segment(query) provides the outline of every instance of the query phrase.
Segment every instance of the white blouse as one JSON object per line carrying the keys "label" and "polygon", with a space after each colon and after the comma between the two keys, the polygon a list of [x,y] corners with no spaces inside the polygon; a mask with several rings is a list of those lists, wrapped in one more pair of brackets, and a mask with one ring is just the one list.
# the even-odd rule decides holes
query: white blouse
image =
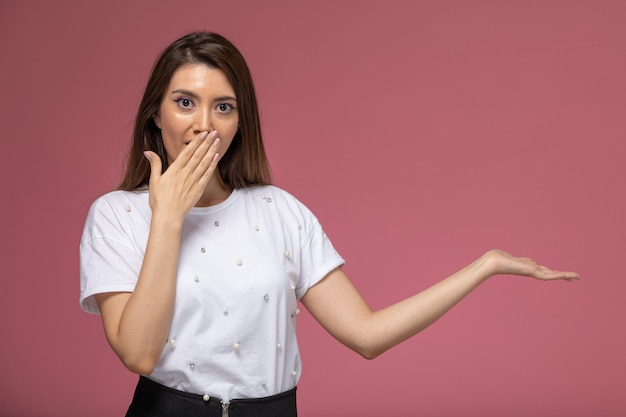
{"label": "white blouse", "polygon": [[[180,390],[224,399],[265,397],[289,390],[297,384],[302,370],[296,336],[297,301],[313,286],[344,261],[335,250],[314,215],[292,195],[273,185],[234,190],[227,200],[214,206],[192,208],[183,224],[174,311],[169,337],[154,371],[148,378],[164,385]],[[151,220],[148,191],[115,191],[98,198],[90,208],[80,246],[81,285],[80,304],[85,311],[99,313],[94,294],[108,292],[133,292],[144,256]]]}

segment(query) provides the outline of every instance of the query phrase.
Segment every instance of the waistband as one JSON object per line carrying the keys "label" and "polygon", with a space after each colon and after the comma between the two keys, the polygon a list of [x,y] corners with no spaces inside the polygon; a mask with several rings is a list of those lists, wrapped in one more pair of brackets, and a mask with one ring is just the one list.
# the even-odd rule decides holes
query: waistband
{"label": "waistband", "polygon": [[133,398],[126,417],[171,417],[183,415],[196,415],[204,417],[220,417],[224,416],[237,417],[266,417],[275,416],[296,417],[296,387],[288,391],[271,396],[260,398],[249,398],[233,399],[227,402],[211,396],[194,394],[174,389],[160,384],[144,376],[140,376]]}

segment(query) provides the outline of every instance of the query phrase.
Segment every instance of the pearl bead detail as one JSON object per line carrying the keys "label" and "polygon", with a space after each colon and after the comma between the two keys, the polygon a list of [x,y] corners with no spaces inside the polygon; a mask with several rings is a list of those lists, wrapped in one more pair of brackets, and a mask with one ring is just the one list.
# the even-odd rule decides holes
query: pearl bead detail
{"label": "pearl bead detail", "polygon": [[[256,192],[247,194],[251,189],[237,196],[235,207],[244,201],[254,207],[244,221],[232,222],[235,218],[226,209],[223,216],[216,216],[207,209],[199,209],[186,219],[190,237],[183,246],[179,280],[179,294],[185,292],[193,306],[204,304],[193,317],[189,305],[183,314],[194,324],[209,319],[215,331],[210,332],[213,354],[207,354],[199,340],[204,334],[190,330],[184,320],[178,320],[171,330],[176,336],[166,337],[164,356],[168,358],[168,366],[187,378],[202,378],[207,369],[220,368],[234,372],[252,366],[256,372],[249,375],[248,385],[252,390],[256,385],[257,397],[271,395],[294,384],[300,374],[300,358],[294,336],[294,326],[310,319],[304,311],[302,320],[296,310],[300,301],[294,297],[294,290],[299,296],[302,290],[298,278],[303,236],[294,214],[291,200],[276,192],[278,203],[274,209],[270,202],[264,210],[261,202],[254,200]],[[197,383],[196,401],[206,401],[205,407],[219,407],[219,397],[228,399],[232,396],[214,390],[211,384]],[[138,213],[127,212],[128,220],[145,214],[143,206],[138,205]],[[274,334],[274,322],[281,317],[285,328]],[[116,211],[123,221],[124,201],[118,202]],[[244,238],[239,239],[230,232],[233,226]],[[277,361],[281,365],[278,374],[270,365]],[[231,290],[242,290],[247,293],[236,297]],[[226,218],[226,228],[221,228],[221,221],[215,217]],[[232,258],[232,256],[245,256],[247,269],[243,269],[243,258]],[[227,245],[218,238],[227,232]],[[264,255],[255,252],[259,248],[265,247]],[[195,359],[199,360],[200,368],[195,371]],[[264,233],[260,234],[260,222],[264,224]],[[296,251],[293,260],[290,252],[292,248]],[[204,241],[209,247],[197,247]],[[230,306],[236,309],[230,316]],[[255,278],[251,285],[248,277]],[[211,216],[215,227],[211,229]],[[182,339],[178,347],[178,334]],[[279,254],[282,245],[283,259]],[[290,365],[297,368],[288,371]],[[255,233],[250,234],[250,225]],[[275,348],[271,348],[272,337]],[[221,311],[223,319],[218,318]],[[242,350],[240,340],[244,341]],[[217,396],[208,395],[208,391]]]}
{"label": "pearl bead detail", "polygon": [[127,212],[131,212],[131,206],[129,205],[125,205],[125,211]]}

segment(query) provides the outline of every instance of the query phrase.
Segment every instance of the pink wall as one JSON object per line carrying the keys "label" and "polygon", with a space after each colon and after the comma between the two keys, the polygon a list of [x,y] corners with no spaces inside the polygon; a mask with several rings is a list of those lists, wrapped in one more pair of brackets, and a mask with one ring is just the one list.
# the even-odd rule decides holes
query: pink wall
{"label": "pink wall", "polygon": [[86,211],[92,199],[116,186],[136,106],[154,58],[165,45],[189,30],[208,29],[228,35],[248,58],[258,89],[266,139],[277,184],[292,192],[313,209],[349,265],[345,269],[373,307],[380,307],[425,288],[495,246],[554,266],[579,271],[585,279],[576,283],[544,283],[513,277],[494,277],[431,329],[369,363],[335,342],[304,313],[299,332],[306,366],[299,393],[301,416],[368,416],[397,414],[434,416],[626,416],[626,364],[624,251],[626,230],[626,48],[626,3],[619,1],[489,1],[216,2],[202,1],[172,2],[63,2],[3,1],[0,5],[0,121],[4,158],[1,166],[3,275],[0,293],[0,416],[89,417],[124,415],[135,381],[107,347],[98,317],[81,312],[78,306],[78,243]]}

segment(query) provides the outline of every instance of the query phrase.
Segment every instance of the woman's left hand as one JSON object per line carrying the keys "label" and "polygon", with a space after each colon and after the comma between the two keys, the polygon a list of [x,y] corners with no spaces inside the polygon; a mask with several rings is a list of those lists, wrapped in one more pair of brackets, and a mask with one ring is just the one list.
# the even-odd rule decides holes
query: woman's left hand
{"label": "woman's left hand", "polygon": [[573,272],[557,271],[538,264],[532,259],[524,257],[515,257],[502,250],[495,249],[488,252],[484,255],[488,263],[493,269],[492,275],[503,274],[526,276],[542,280],[563,280],[570,281],[580,279],[578,273]]}

